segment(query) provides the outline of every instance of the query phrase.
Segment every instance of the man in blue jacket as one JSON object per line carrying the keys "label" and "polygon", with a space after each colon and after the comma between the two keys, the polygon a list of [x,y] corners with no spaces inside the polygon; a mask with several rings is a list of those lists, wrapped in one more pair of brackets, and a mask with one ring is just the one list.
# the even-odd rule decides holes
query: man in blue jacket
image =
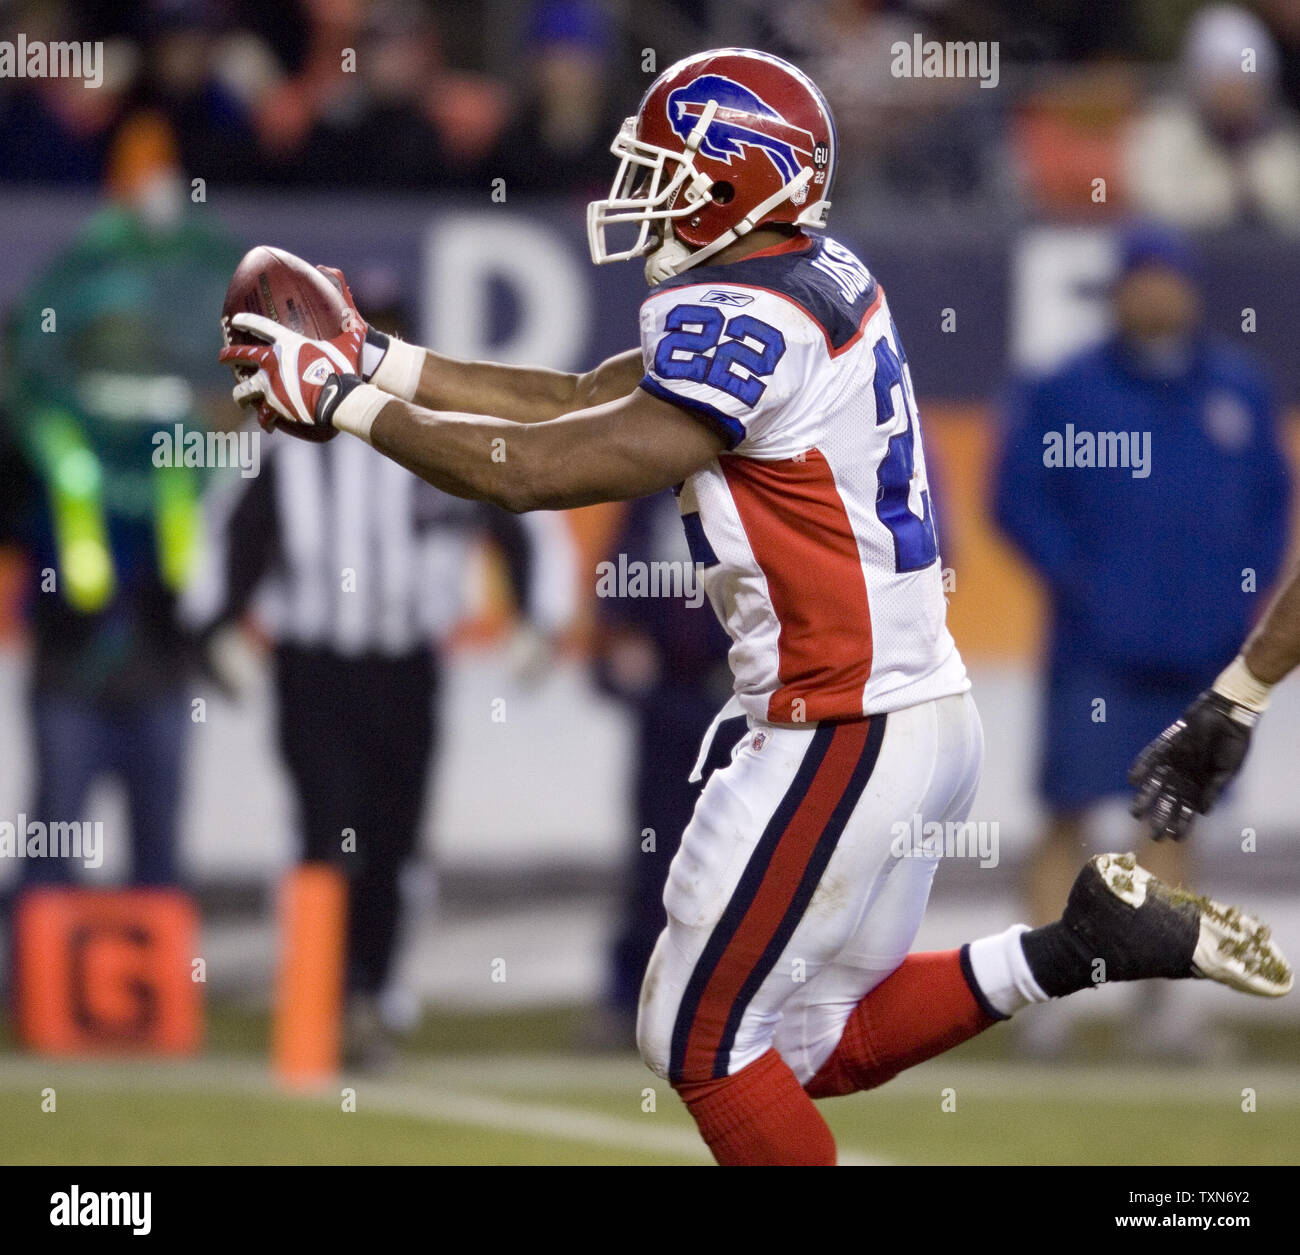
{"label": "man in blue jacket", "polygon": [[[1001,527],[1042,578],[1050,601],[1047,696],[1044,713],[1040,789],[1051,818],[1029,868],[1028,891],[1036,922],[1054,918],[1067,895],[1091,804],[1126,791],[1127,768],[1155,729],[1170,723],[1186,705],[1186,694],[1206,688],[1233,657],[1270,583],[1279,575],[1286,543],[1290,480],[1276,431],[1276,407],[1262,368],[1248,355],[1203,333],[1192,259],[1183,239],[1158,226],[1132,227],[1121,240],[1119,273],[1111,292],[1115,332],[1044,377],[1023,380],[1014,388],[996,489],[996,517]],[[1142,859],[1166,864],[1156,873],[1175,882],[1183,878],[1178,846],[1165,843],[1143,851]]]}

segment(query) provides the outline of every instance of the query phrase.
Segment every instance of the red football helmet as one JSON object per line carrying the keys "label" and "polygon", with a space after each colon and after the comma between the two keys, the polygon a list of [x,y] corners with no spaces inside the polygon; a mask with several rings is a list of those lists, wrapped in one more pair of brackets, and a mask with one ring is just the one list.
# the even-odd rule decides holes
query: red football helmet
{"label": "red football helmet", "polygon": [[[597,265],[647,255],[646,276],[651,285],[697,264],[761,224],[782,223],[824,228],[836,155],[835,131],[828,104],[814,83],[797,68],[776,56],[753,50],[731,48],[704,52],[676,63],[657,78],[646,93],[635,117],[626,119],[610,150],[621,162],[608,198],[588,205],[588,235],[593,260]],[[613,251],[605,239],[608,226],[640,226],[633,245]]]}

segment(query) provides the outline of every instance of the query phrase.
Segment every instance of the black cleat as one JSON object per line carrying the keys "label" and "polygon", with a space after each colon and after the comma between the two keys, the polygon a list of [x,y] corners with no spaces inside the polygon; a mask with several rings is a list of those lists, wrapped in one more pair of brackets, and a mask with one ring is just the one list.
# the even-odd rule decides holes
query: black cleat
{"label": "black cleat", "polygon": [[1285,995],[1293,986],[1293,972],[1280,950],[1270,939],[1270,930],[1252,915],[1187,891],[1169,887],[1138,864],[1134,854],[1104,854],[1093,857],[1076,878],[1061,922],[1102,966],[1095,977],[1096,983],[1156,978],[1208,978],[1246,993],[1275,997]]}

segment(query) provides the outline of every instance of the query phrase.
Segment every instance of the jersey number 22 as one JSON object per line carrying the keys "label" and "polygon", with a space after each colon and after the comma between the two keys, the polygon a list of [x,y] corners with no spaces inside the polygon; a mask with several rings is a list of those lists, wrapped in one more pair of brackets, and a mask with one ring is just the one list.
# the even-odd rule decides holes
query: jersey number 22
{"label": "jersey number 22", "polygon": [[[925,482],[923,468],[918,472],[919,429],[906,361],[896,330],[892,328],[898,353],[887,336],[881,336],[874,345],[875,368],[874,387],[877,426],[895,421],[895,392],[897,388],[906,421],[902,429],[891,437],[878,471],[877,515],[894,537],[896,572],[903,573],[925,569],[937,559],[938,548],[928,489]],[[919,478],[920,514],[912,508],[911,499],[914,481]]]}
{"label": "jersey number 22", "polygon": [[[761,378],[771,375],[787,349],[784,337],[778,329],[749,315],[739,315],[725,321],[718,308],[684,303],[673,308],[665,319],[667,334],[659,341],[653,368],[662,379],[683,379],[706,384],[727,393],[748,407],[754,406],[766,388]],[[735,373],[733,366],[741,367],[747,374]],[[716,347],[712,357],[705,356]]]}

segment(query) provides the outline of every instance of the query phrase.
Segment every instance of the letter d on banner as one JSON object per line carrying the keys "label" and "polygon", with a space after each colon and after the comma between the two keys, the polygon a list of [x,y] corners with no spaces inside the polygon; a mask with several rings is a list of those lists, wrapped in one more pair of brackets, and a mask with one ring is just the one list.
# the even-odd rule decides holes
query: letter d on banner
{"label": "letter d on banner", "polygon": [[[429,319],[428,342],[436,351],[460,358],[549,367],[562,370],[575,369],[586,343],[591,314],[585,253],[581,259],[543,220],[489,210],[474,214],[439,216],[426,236],[424,309]],[[503,336],[498,329],[504,288],[516,314]]]}
{"label": "letter d on banner", "polygon": [[282,883],[280,918],[280,963],[276,987],[272,1050],[274,1074],[284,1083],[297,1089],[329,1082],[339,1072],[343,1005],[347,885],[340,871],[329,864],[308,861],[290,872]]}

